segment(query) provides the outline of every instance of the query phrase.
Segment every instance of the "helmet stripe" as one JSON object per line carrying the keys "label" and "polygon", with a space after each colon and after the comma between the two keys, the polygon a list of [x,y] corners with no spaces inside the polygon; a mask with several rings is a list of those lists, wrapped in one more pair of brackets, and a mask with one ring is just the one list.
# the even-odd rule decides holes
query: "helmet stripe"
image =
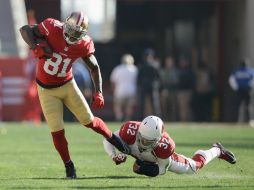
{"label": "helmet stripe", "polygon": [[84,17],[83,12],[79,12],[79,16],[77,20],[78,21],[77,25],[80,26],[82,23],[84,19]]}

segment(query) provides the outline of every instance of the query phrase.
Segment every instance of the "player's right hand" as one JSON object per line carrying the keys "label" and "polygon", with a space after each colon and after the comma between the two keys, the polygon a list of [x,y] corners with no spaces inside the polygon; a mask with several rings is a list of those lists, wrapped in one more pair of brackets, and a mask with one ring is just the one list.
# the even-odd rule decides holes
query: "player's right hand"
{"label": "player's right hand", "polygon": [[103,93],[98,92],[93,96],[92,105],[93,110],[94,109],[98,109],[103,108],[104,104],[104,98],[102,94]]}
{"label": "player's right hand", "polygon": [[53,52],[52,50],[46,42],[42,41],[43,42],[38,43],[33,50],[33,53],[35,57],[40,58],[48,58],[52,57]]}
{"label": "player's right hand", "polygon": [[115,154],[117,155],[113,156],[112,160],[114,161],[116,165],[118,165],[125,162],[127,158],[127,155],[126,155],[122,153],[118,153],[120,154]]}

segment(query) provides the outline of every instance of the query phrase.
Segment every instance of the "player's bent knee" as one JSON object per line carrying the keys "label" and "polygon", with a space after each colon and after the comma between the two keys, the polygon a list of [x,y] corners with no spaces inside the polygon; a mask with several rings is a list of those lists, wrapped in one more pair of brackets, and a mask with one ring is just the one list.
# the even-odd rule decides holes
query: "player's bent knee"
{"label": "player's bent knee", "polygon": [[186,174],[192,175],[197,173],[195,172],[197,172],[195,168],[189,168],[191,169],[187,170]]}
{"label": "player's bent knee", "polygon": [[94,116],[90,116],[88,117],[80,117],[79,122],[84,126],[89,127],[87,126],[91,125],[91,122],[92,124],[94,120]]}
{"label": "player's bent knee", "polygon": [[60,122],[56,120],[54,121],[55,120],[50,120],[52,121],[48,122],[48,126],[49,126],[51,132],[56,132],[61,130],[64,129],[64,125],[63,122]]}
{"label": "player's bent knee", "polygon": [[60,125],[52,125],[54,126],[49,125],[50,131],[53,132],[57,132],[64,129],[64,126]]}
{"label": "player's bent knee", "polygon": [[197,151],[196,151],[194,155],[198,155],[197,154],[202,156],[202,158],[203,156],[206,161],[207,157],[206,154],[204,150],[199,150]]}

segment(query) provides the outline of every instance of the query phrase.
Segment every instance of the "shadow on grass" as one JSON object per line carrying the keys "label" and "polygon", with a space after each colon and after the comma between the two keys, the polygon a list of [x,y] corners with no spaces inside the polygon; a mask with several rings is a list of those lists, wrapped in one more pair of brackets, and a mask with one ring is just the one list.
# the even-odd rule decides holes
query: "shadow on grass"
{"label": "shadow on grass", "polygon": [[[74,181],[78,180],[82,180],[99,179],[117,179],[115,180],[122,179],[126,179],[139,178],[143,178],[139,176],[138,177],[132,176],[86,176],[88,177],[84,176],[83,177],[79,177],[76,179],[74,179]],[[69,180],[71,181],[72,179],[61,178],[51,177],[34,177],[30,178],[20,178],[0,179],[1,180],[6,180],[4,181],[9,180],[67,180],[65,181]]]}
{"label": "shadow on grass", "polygon": [[[204,186],[195,186],[197,185],[189,186],[150,186],[146,185],[142,186],[119,186],[115,185],[117,186],[72,186],[66,187],[64,188],[71,189],[188,189],[209,189],[228,188],[239,188],[239,189],[244,186],[242,186],[235,185],[229,186],[218,185]],[[56,189],[56,187],[33,187],[24,186],[20,187],[12,187],[12,189]],[[253,189],[254,187],[254,186],[245,186],[243,187]]]}
{"label": "shadow on grass", "polygon": [[[87,176],[87,177],[85,176],[83,177],[79,177],[76,179],[74,180],[83,180],[98,179],[126,179],[137,178],[134,176]],[[59,178],[45,178],[40,177],[36,178],[30,178],[28,179],[42,180],[71,180],[73,179]],[[29,178],[25,178],[27,179]]]}

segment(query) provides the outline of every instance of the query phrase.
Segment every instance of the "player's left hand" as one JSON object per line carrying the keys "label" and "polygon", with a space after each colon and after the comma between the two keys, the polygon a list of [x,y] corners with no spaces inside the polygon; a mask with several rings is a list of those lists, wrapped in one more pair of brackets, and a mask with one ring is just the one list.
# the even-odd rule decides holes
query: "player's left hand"
{"label": "player's left hand", "polygon": [[104,98],[102,94],[103,93],[98,92],[94,95],[92,103],[92,108],[94,109],[98,109],[103,107],[104,105]]}
{"label": "player's left hand", "polygon": [[116,165],[118,165],[125,162],[127,158],[127,155],[123,154],[124,153],[120,153],[118,154],[114,156],[113,156],[112,160],[114,161]]}

